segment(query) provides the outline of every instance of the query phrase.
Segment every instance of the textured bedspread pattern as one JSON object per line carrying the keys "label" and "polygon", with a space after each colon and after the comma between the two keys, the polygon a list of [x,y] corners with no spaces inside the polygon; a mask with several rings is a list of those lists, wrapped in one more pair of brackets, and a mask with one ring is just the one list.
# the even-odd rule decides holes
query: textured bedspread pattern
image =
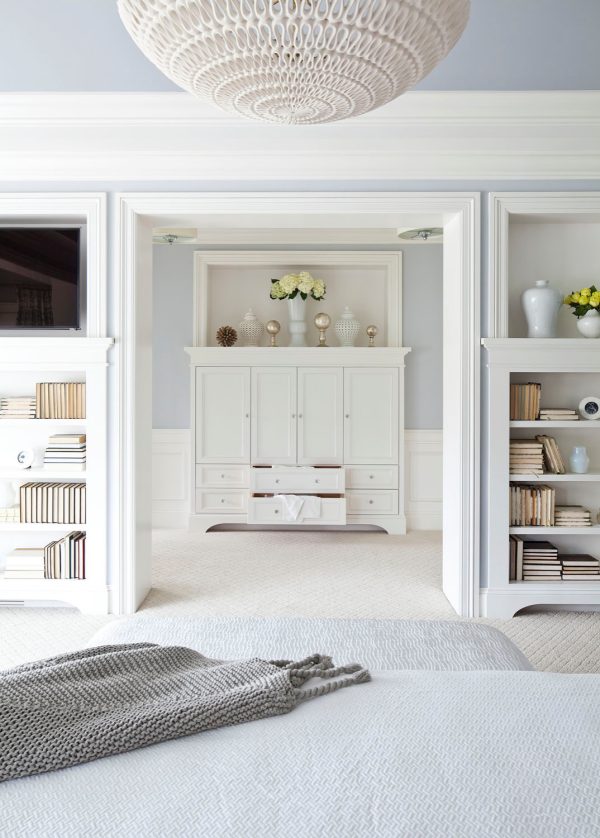
{"label": "textured bedspread pattern", "polygon": [[[334,668],[330,657],[315,654],[297,662],[286,660],[268,661],[257,659],[226,661],[211,659],[189,648],[142,643],[117,646],[101,646],[33,663],[0,673],[0,781],[47,772],[200,732],[288,713],[300,702],[369,679],[369,672],[357,664]],[[313,676],[323,679],[316,687],[306,685]]]}

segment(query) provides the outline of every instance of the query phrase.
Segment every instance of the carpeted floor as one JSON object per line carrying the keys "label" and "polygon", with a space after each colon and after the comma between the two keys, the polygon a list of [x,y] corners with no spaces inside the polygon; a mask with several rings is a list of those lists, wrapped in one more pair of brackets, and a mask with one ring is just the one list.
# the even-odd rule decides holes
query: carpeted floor
{"label": "carpeted floor", "polygon": [[[142,606],[144,613],[160,615],[298,615],[303,616],[457,619],[441,591],[441,534],[416,532],[404,537],[376,533],[236,532],[203,534],[165,530],[154,533],[154,588]],[[520,647],[538,669],[566,672],[600,672],[600,613],[547,613],[526,614],[506,621],[484,621],[501,629]],[[0,668],[78,648],[112,617],[86,616],[72,609],[0,608]]]}

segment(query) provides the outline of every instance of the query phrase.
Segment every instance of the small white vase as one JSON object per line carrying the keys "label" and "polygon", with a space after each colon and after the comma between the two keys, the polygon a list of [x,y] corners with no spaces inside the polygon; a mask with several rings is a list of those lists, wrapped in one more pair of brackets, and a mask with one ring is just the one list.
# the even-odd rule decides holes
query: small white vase
{"label": "small white vase", "polygon": [[577,329],[586,338],[600,338],[600,314],[595,310],[590,310],[582,317],[577,319]]}
{"label": "small white vase", "polygon": [[306,314],[306,302],[299,294],[293,299],[288,299],[288,316],[289,318],[288,327],[290,334],[290,341],[289,346],[293,346],[297,347],[306,346],[306,337],[307,325],[305,320]]}
{"label": "small white vase", "polygon": [[535,282],[535,287],[525,290],[522,295],[522,304],[528,326],[528,338],[555,338],[557,334],[557,323],[558,313],[563,301],[562,295],[556,290],[550,287],[547,280],[540,280]]}
{"label": "small white vase", "polygon": [[349,307],[345,307],[340,319],[335,322],[335,332],[341,346],[354,346],[360,330],[360,324]]}
{"label": "small white vase", "polygon": [[570,469],[572,473],[579,474],[584,474],[588,472],[590,460],[585,446],[574,446],[569,458]]}
{"label": "small white vase", "polygon": [[264,330],[264,326],[250,308],[239,325],[239,331],[245,346],[259,346]]}

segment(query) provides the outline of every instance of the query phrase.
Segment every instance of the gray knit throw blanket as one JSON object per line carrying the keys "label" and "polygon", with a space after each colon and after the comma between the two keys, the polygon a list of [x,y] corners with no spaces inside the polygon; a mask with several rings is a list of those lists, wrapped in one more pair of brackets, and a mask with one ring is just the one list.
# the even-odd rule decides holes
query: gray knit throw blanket
{"label": "gray knit throw blanket", "polygon": [[[226,725],[232,725],[289,712],[302,701],[354,684],[370,680],[369,673],[358,664],[334,668],[330,657],[316,654],[298,662],[260,660],[226,661],[212,660],[189,648],[140,644],[103,646],[67,654],[0,672],[0,781],[51,771]],[[323,680],[313,688],[305,684],[313,677]]]}

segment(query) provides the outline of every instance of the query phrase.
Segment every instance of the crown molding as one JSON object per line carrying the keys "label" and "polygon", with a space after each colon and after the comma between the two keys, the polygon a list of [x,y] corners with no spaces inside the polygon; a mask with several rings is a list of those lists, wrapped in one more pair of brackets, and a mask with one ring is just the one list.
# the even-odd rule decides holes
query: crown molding
{"label": "crown molding", "polygon": [[454,92],[410,92],[380,109],[348,121],[314,126],[281,126],[250,122],[217,110],[183,93],[0,93],[0,179],[7,181],[226,181],[327,180],[519,180],[600,179],[600,91]]}

